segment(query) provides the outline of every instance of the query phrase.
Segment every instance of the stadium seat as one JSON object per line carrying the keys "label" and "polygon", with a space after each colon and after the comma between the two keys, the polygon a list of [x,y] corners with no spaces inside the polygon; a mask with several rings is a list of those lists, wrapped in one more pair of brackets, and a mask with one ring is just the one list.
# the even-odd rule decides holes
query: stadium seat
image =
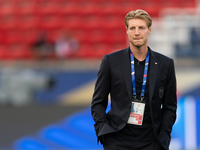
{"label": "stadium seat", "polygon": [[43,15],[47,16],[45,15],[56,15],[60,10],[59,5],[54,1],[46,1],[42,2],[42,1],[38,4],[37,9],[37,14],[42,17]]}
{"label": "stadium seat", "polygon": [[34,6],[27,6],[25,7],[24,5],[23,7],[19,7],[19,9],[15,9],[15,14],[19,15],[17,16],[19,17],[27,15],[36,15],[37,11],[36,7]]}
{"label": "stadium seat", "polygon": [[105,32],[109,32],[113,30],[121,30],[125,29],[124,19],[123,18],[111,17],[109,20],[109,18],[102,23],[102,28],[103,28]]}
{"label": "stadium seat", "polygon": [[38,29],[30,28],[28,28],[25,30],[26,29],[20,30],[20,36],[22,37],[21,40],[22,38],[21,43],[22,41],[25,45],[32,46],[34,42],[35,43],[36,42],[38,35],[40,31],[36,30]]}
{"label": "stadium seat", "polygon": [[39,22],[40,26],[39,28],[42,30],[47,31],[49,31],[61,28],[62,25],[61,25],[59,20],[60,18],[54,15],[49,15],[51,16],[45,16],[41,18],[40,18]]}
{"label": "stadium seat", "polygon": [[103,17],[104,18],[115,16],[117,16],[121,10],[121,6],[116,3],[112,4],[112,3],[101,7],[102,12],[101,10],[99,13],[99,15]]}
{"label": "stadium seat", "polygon": [[76,54],[76,57],[80,57],[85,58],[94,57],[95,56],[94,51],[94,49],[89,45],[81,45],[80,49],[79,50]]}
{"label": "stadium seat", "polygon": [[104,32],[103,26],[105,25],[105,20],[100,17],[96,17],[98,16],[88,19],[85,19],[81,22],[83,22],[82,25],[81,25],[84,31],[95,33],[98,32],[102,33],[100,32]]}
{"label": "stadium seat", "polygon": [[10,14],[5,14],[7,15],[1,15],[0,18],[0,31],[4,31],[17,29],[17,20],[14,16]]}
{"label": "stadium seat", "polygon": [[0,45],[0,59],[4,60],[9,59],[11,58],[10,53],[8,49],[5,45]]}
{"label": "stadium seat", "polygon": [[18,44],[16,45],[11,45],[9,46],[10,50],[10,55],[12,59],[29,59],[33,58],[33,54],[32,53],[29,49],[29,48],[22,44]]}
{"label": "stadium seat", "polygon": [[4,44],[11,45],[9,44],[18,43],[22,40],[19,38],[21,38],[19,30],[10,30],[6,32],[5,33],[4,40]]}
{"label": "stadium seat", "polygon": [[73,3],[72,4],[66,5],[61,5],[59,8],[59,12],[58,10],[59,15],[66,16],[73,16],[80,15],[81,11],[80,13],[81,7],[82,6]]}
{"label": "stadium seat", "polygon": [[81,17],[87,18],[91,16],[98,16],[101,11],[101,7],[97,4],[95,3],[91,3],[86,5],[81,9],[81,14],[80,12]]}

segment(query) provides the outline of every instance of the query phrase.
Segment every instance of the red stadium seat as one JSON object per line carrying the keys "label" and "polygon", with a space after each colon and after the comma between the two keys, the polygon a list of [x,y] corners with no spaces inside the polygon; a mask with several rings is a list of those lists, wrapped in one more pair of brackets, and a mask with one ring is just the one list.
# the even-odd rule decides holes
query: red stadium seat
{"label": "red stadium seat", "polygon": [[27,46],[20,44],[22,45],[11,45],[9,46],[10,50],[10,55],[12,59],[29,59],[33,58],[33,54],[32,53],[28,48],[29,47],[25,47]]}
{"label": "red stadium seat", "polygon": [[0,18],[0,31],[14,30],[18,28],[17,23],[17,19],[14,15],[10,14],[5,14],[7,15],[1,15]]}
{"label": "red stadium seat", "polygon": [[39,31],[34,29],[28,29],[26,30],[21,30],[21,34],[20,35],[22,40],[20,41],[22,42],[26,45],[30,45],[29,46],[34,44],[36,41],[38,37]]}
{"label": "red stadium seat", "polygon": [[4,45],[0,45],[0,59],[10,59],[11,58],[8,47],[7,47]]}
{"label": "red stadium seat", "polygon": [[37,6],[37,14],[42,17],[44,15],[56,15],[60,10],[58,3],[55,2],[57,1],[48,0],[50,1],[40,1],[38,5]]}
{"label": "red stadium seat", "polygon": [[37,13],[37,7],[34,5],[30,6],[27,6],[19,7],[19,9],[15,9],[15,15],[16,13],[19,17],[27,15],[36,15]]}
{"label": "red stadium seat", "polygon": [[79,50],[76,54],[75,56],[78,57],[84,57],[82,58],[87,57],[85,58],[90,57],[94,57],[94,49],[89,45],[81,45],[80,49]]}
{"label": "red stadium seat", "polygon": [[98,16],[101,11],[102,11],[100,6],[99,5],[94,3],[91,3],[86,5],[82,8],[84,9],[81,9],[81,11],[80,15],[85,18],[87,18],[91,16],[93,17]]}
{"label": "red stadium seat", "polygon": [[83,30],[83,27],[86,22],[83,21],[85,20],[79,19],[81,18],[77,16],[75,17],[64,17],[60,18],[60,24],[63,26],[60,28],[67,29],[73,31],[78,29]]}
{"label": "red stadium seat", "polygon": [[121,6],[116,3],[112,4],[111,4],[103,6],[101,8],[102,11],[99,12],[99,16],[100,15],[104,18],[109,18],[115,16],[117,16],[121,10]]}
{"label": "red stadium seat", "polygon": [[102,23],[102,27],[106,33],[107,32],[114,30],[121,30],[125,29],[124,19],[122,18],[112,17],[109,19],[104,20],[104,22]]}
{"label": "red stadium seat", "polygon": [[39,26],[40,30],[49,31],[57,29],[60,29],[62,25],[60,23],[59,17],[58,17],[54,15],[50,16],[46,16],[42,18],[40,18],[39,22]]}
{"label": "red stadium seat", "polygon": [[81,25],[84,31],[89,32],[95,33],[100,32],[98,33],[104,32],[104,28],[102,27],[104,27],[106,23],[105,20],[100,17],[94,17],[96,18],[87,19],[83,20],[83,21],[82,25]]}
{"label": "red stadium seat", "polygon": [[66,5],[61,5],[59,8],[58,14],[66,17],[70,16],[74,16],[81,15],[80,9],[81,10],[82,9],[81,6],[73,3],[72,4]]}
{"label": "red stadium seat", "polygon": [[11,45],[9,44],[20,43],[21,42],[20,35],[20,34],[19,30],[10,30],[6,32],[5,32],[4,36],[5,34],[4,39],[4,44]]}
{"label": "red stadium seat", "polygon": [[39,26],[39,19],[38,17],[33,15],[34,14],[25,14],[21,15],[21,16],[18,20],[18,26],[20,30],[27,30],[31,29],[29,30],[33,29],[37,29]]}
{"label": "red stadium seat", "polygon": [[14,1],[12,0],[0,0],[0,6],[2,11],[2,8],[7,8],[14,7]]}

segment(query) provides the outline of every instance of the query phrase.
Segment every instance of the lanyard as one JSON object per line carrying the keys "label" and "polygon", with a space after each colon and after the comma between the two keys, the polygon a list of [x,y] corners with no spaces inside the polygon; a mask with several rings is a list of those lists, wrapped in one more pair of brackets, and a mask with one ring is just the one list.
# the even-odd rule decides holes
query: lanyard
{"label": "lanyard", "polygon": [[[145,62],[144,73],[143,78],[142,89],[141,94],[141,98],[143,101],[145,90],[146,84],[147,74],[149,62],[149,52],[148,52]],[[135,76],[134,61],[134,55],[130,49],[131,54],[130,52],[131,62],[131,68],[132,74],[131,72],[132,78],[133,93],[134,98],[135,96],[136,98],[136,93],[135,80]]]}

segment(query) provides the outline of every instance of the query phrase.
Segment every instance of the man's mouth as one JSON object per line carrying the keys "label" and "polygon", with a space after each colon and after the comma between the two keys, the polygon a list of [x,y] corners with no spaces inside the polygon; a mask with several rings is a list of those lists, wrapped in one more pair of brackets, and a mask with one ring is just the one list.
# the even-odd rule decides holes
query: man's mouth
{"label": "man's mouth", "polygon": [[141,40],[143,38],[136,38],[133,40]]}

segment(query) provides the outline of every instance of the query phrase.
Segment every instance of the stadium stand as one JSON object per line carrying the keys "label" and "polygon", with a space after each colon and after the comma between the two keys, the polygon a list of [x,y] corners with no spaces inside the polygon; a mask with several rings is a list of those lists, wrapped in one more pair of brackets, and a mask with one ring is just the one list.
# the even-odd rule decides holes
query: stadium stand
{"label": "stadium stand", "polygon": [[[125,14],[129,11],[140,8],[146,10],[154,18],[160,17],[161,11],[166,8],[192,8],[196,7],[196,0],[171,0],[167,1],[163,0],[149,0],[151,1],[143,0],[108,0],[110,1],[102,0],[72,0],[29,0],[0,0],[0,40],[1,48],[0,46],[1,59],[34,59],[31,48],[32,44],[36,41],[37,35],[44,31],[48,33],[49,41],[55,42],[58,32],[62,30],[71,31],[80,43],[80,47],[79,52],[69,57],[97,58],[101,57],[105,54],[123,48],[127,45],[126,40],[125,28],[123,23]],[[10,47],[24,47],[22,48],[16,48],[15,52],[20,54],[13,55]]]}

